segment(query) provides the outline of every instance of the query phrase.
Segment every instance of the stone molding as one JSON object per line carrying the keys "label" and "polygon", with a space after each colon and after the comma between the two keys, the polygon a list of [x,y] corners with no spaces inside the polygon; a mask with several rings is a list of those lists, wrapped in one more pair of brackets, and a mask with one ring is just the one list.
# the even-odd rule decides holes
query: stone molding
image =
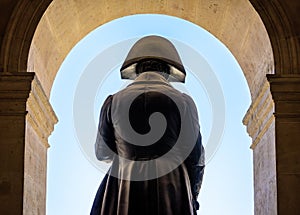
{"label": "stone molding", "polygon": [[48,138],[54,129],[54,125],[58,122],[58,119],[50,103],[48,98],[43,90],[43,89],[37,77],[38,76],[35,76],[32,83],[32,88],[27,102],[27,106],[26,108],[28,112],[27,117],[27,122],[31,124],[32,128],[36,131],[38,135],[47,148],[49,147],[48,140]]}
{"label": "stone molding", "polygon": [[252,102],[243,120],[243,124],[247,126],[247,131],[251,138],[252,136],[252,143],[250,147],[252,149],[254,149],[273,122],[275,118],[274,117],[273,112],[274,114],[274,103],[272,99],[272,96],[270,92],[270,86],[267,80],[265,80],[260,90],[260,92],[256,98]]}
{"label": "stone molding", "polygon": [[40,19],[48,7],[52,0],[33,1],[31,0],[21,0],[23,1],[18,1],[11,15],[11,17],[7,25],[2,44],[0,52],[0,71],[5,73],[10,72],[14,72],[18,73],[20,71],[26,73],[27,69],[27,63],[28,55],[32,39],[35,32]]}
{"label": "stone molding", "polygon": [[14,116],[19,115],[26,115],[27,111],[26,110],[26,102],[29,96],[31,88],[31,83],[34,77],[34,73],[28,72],[20,72],[16,73],[2,73],[0,76],[0,115]]}
{"label": "stone molding", "polygon": [[300,118],[300,74],[277,74],[275,75],[267,75],[268,81],[270,82],[271,88],[272,96],[276,105],[275,112],[275,116],[277,119],[284,120],[295,121],[299,122]]}
{"label": "stone molding", "polygon": [[46,95],[43,90],[41,85],[37,78],[33,72],[19,72],[15,73],[2,73],[0,76],[0,116],[17,116],[26,115],[28,121],[33,127],[48,148],[48,142],[47,140],[51,133],[54,129],[54,125],[58,122],[58,120]]}
{"label": "stone molding", "polygon": [[[293,20],[298,20],[297,13],[291,13],[295,9],[290,9],[299,7],[299,1],[282,1],[278,0],[272,1],[254,0],[250,0],[251,3],[256,10],[259,14],[267,30],[272,46],[275,64],[275,68],[276,74],[291,74],[295,73],[295,68],[299,68],[300,63],[299,56],[299,52],[300,48],[299,43],[299,35],[295,29],[298,29],[297,25],[294,25]],[[290,8],[289,11],[286,2],[288,2]]]}

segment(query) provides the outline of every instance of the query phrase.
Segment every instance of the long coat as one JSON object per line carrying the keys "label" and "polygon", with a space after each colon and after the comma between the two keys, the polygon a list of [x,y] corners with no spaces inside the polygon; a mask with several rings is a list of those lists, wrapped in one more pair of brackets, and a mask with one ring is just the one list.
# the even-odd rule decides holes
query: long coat
{"label": "long coat", "polygon": [[[189,96],[178,91],[170,85],[164,77],[154,72],[145,72],[138,76],[135,81],[124,89],[115,94],[108,97],[104,103],[101,110],[97,137],[95,148],[97,158],[101,161],[112,162],[112,166],[102,182],[96,195],[92,209],[91,214],[114,215],[193,215],[197,209],[197,197],[201,186],[204,169],[204,150],[202,144],[197,112],[194,102]],[[159,115],[158,112],[164,115]]]}

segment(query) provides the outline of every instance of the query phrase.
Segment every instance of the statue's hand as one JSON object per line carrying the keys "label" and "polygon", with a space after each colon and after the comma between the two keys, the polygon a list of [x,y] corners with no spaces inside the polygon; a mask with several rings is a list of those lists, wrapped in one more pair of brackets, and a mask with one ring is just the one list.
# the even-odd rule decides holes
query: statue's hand
{"label": "statue's hand", "polygon": [[199,202],[195,199],[193,199],[193,207],[194,213],[195,215],[198,213],[195,211],[199,210],[200,206]]}

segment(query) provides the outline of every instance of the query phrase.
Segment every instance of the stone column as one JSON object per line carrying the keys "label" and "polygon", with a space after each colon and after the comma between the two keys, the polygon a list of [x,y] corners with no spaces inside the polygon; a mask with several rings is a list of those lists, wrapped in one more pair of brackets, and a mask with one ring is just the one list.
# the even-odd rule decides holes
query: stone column
{"label": "stone column", "polygon": [[0,214],[22,214],[23,208],[24,174],[24,163],[25,141],[26,113],[27,115],[26,106],[26,102],[31,89],[31,83],[34,77],[34,73],[15,73],[11,74],[1,74],[0,77],[0,203]]}
{"label": "stone column", "polygon": [[268,75],[267,78],[270,83],[272,96],[275,103],[275,126],[276,148],[277,179],[277,193],[278,215],[293,214],[299,214],[300,208],[299,199],[300,201],[300,75]]}
{"label": "stone column", "polygon": [[275,150],[275,121],[273,113],[274,111],[274,105],[269,88],[269,82],[265,79],[264,83],[261,87],[258,96],[253,101],[244,118],[243,122],[247,127],[247,131],[252,138],[252,144],[250,148],[253,150],[254,186],[254,215],[276,215],[277,211],[276,188],[276,173]]}
{"label": "stone column", "polygon": [[16,73],[3,73],[0,77],[0,173],[0,214],[46,214],[46,184],[47,158],[48,138],[53,129],[57,119],[45,94],[37,78],[34,73],[24,72]]}

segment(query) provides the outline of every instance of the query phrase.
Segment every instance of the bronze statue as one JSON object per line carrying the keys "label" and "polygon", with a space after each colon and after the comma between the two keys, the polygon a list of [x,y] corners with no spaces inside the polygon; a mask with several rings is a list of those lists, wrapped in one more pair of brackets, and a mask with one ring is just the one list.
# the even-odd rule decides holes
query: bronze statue
{"label": "bronze statue", "polygon": [[202,145],[199,122],[196,107],[191,97],[175,89],[169,82],[174,81],[185,82],[186,72],[175,47],[169,40],[159,36],[147,36],[137,41],[131,49],[121,68],[121,77],[135,80],[124,89],[112,95],[108,96],[101,109],[97,138],[95,148],[97,158],[101,161],[112,162],[111,168],[104,178],[97,192],[92,209],[90,214],[113,215],[141,215],[190,215],[195,214],[199,207],[197,200],[203,178],[204,168],[204,149]]}

